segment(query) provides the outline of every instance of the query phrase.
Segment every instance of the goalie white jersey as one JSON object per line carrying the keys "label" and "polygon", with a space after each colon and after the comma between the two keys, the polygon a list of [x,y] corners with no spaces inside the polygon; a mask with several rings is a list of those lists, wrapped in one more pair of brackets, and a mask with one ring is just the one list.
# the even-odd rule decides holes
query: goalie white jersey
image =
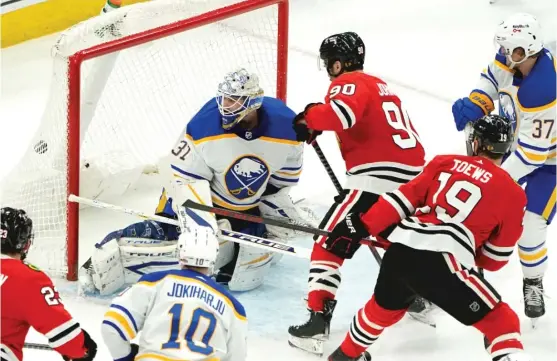
{"label": "goalie white jersey", "polygon": [[176,360],[201,361],[242,361],[246,359],[247,325],[246,313],[242,305],[228,292],[210,278],[198,272],[184,269],[151,273],[142,277],[137,283],[115,299],[104,317],[102,328],[103,338],[114,360],[134,360],[130,342],[141,331],[139,338],[139,350],[134,359],[145,361]]}
{"label": "goalie white jersey", "polygon": [[297,140],[291,123],[296,114],[280,100],[265,96],[262,105],[258,112],[258,126],[249,132],[238,125],[228,131],[222,128],[221,117],[216,100],[212,99],[204,105],[188,124],[168,159],[173,178],[202,179],[209,181],[213,204],[229,209],[242,211],[257,207],[261,198],[269,183],[280,188],[296,185],[301,173],[303,158],[303,144]]}

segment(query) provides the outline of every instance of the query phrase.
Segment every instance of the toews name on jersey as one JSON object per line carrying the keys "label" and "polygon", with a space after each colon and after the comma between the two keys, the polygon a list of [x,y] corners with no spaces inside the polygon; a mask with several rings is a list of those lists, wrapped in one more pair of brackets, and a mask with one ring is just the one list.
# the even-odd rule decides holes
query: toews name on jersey
{"label": "toews name on jersey", "polygon": [[396,224],[395,228],[383,237],[394,243],[401,243],[416,249],[444,252],[452,254],[458,262],[469,268],[477,266],[492,271],[498,270],[507,263],[523,230],[523,217],[526,204],[526,196],[523,189],[501,168],[489,160],[474,156],[445,155],[435,157],[414,180],[402,186],[398,190],[383,194],[375,206],[370,209],[362,218],[370,234],[377,236],[383,232],[390,226]]}

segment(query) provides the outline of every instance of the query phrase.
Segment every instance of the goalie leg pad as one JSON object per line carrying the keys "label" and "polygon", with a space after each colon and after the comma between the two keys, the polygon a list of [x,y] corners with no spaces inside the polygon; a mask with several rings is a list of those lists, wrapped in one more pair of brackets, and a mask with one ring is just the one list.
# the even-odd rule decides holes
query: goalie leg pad
{"label": "goalie leg pad", "polygon": [[252,290],[258,287],[263,283],[265,275],[267,274],[270,268],[273,257],[271,253],[260,249],[241,245],[238,256],[231,280],[229,281],[228,286],[231,291],[247,291]]}
{"label": "goalie leg pad", "polygon": [[[233,261],[235,250],[235,246],[233,242],[226,240],[219,239],[219,252],[215,264],[214,269],[218,270]],[[217,221],[219,231],[220,230],[231,230],[230,222],[226,219],[221,219]]]}
{"label": "goalie leg pad", "polygon": [[108,295],[113,294],[128,284],[136,283],[143,274],[152,272],[178,268],[177,247],[177,241],[160,241],[142,238],[122,238],[118,240],[114,239],[106,243],[101,247],[96,247],[90,260],[80,269],[79,278],[81,289],[85,292],[93,292],[97,289],[101,295]]}
{"label": "goalie leg pad", "polygon": [[101,295],[113,294],[125,285],[124,268],[121,261],[120,254],[120,248],[116,240],[113,240],[105,244],[104,244],[102,248],[95,248],[91,260],[91,275],[95,288],[98,289]]}

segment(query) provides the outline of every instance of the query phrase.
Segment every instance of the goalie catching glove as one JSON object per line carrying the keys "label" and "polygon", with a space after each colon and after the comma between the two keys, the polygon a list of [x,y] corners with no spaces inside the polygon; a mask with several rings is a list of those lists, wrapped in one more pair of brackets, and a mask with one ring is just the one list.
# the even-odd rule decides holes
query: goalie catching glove
{"label": "goalie catching glove", "polygon": [[351,259],[359,247],[361,240],[369,236],[370,235],[359,215],[354,213],[350,213],[340,222],[339,222],[331,232],[324,244],[325,249],[326,249],[337,256],[346,259]]}

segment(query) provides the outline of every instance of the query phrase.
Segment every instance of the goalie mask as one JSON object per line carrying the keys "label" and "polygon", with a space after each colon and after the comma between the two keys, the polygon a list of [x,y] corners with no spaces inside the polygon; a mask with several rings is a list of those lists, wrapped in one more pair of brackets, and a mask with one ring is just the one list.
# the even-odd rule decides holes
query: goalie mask
{"label": "goalie mask", "polygon": [[260,108],[262,104],[264,95],[264,91],[259,85],[259,80],[256,74],[248,74],[248,71],[242,68],[230,73],[225,76],[224,81],[219,84],[216,100],[218,105],[219,110],[222,116],[222,125],[225,130],[229,130],[241,121],[247,114]]}
{"label": "goalie mask", "polygon": [[0,236],[2,253],[16,253],[21,254],[21,259],[24,259],[28,250],[32,243],[34,237],[33,232],[32,220],[28,216],[24,210],[16,209],[8,207],[3,207],[1,210],[1,232]]}

